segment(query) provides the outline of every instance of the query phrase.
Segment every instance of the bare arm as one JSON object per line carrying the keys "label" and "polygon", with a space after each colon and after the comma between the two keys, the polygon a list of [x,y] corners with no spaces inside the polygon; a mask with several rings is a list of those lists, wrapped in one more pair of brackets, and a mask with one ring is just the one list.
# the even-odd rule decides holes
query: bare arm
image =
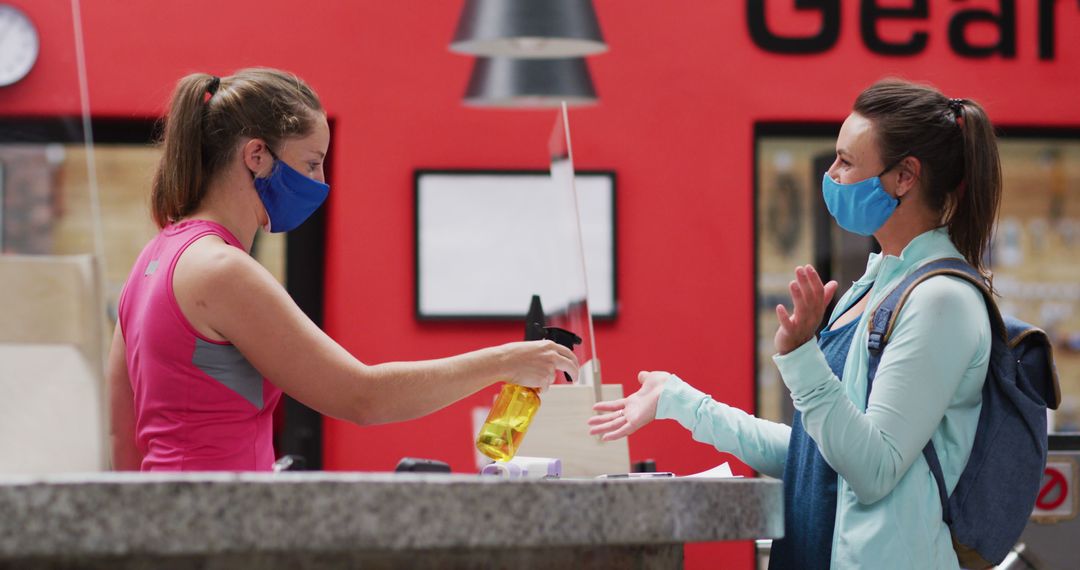
{"label": "bare arm", "polygon": [[405,420],[431,413],[500,380],[544,388],[550,384],[558,370],[577,376],[577,363],[572,351],[549,341],[511,343],[438,360],[386,363],[369,367],[355,358],[308,319],[271,275],[246,253],[222,243],[193,244],[181,259],[174,282],[182,309],[195,311],[217,334],[233,343],[260,373],[291,396],[322,413],[364,425]]}
{"label": "bare arm", "polygon": [[116,328],[108,359],[108,368],[107,372],[110,398],[110,429],[113,469],[119,471],[139,471],[143,458],[136,445],[135,432],[134,395],[130,382],[125,358],[126,348],[119,321]]}

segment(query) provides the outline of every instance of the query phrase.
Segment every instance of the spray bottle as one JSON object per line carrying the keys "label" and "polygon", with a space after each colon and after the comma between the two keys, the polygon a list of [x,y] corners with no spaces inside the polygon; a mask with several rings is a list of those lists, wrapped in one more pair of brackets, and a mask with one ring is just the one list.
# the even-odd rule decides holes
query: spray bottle
{"label": "spray bottle", "polygon": [[[485,455],[497,461],[507,461],[514,457],[534,416],[540,405],[539,390],[510,383],[505,383],[500,393],[477,437],[476,447]],[[543,326],[544,317],[538,296],[534,296],[527,316],[525,340],[536,340],[547,339],[573,350],[574,346],[581,343],[582,339],[572,332],[560,328]],[[572,380],[567,373],[567,381]]]}

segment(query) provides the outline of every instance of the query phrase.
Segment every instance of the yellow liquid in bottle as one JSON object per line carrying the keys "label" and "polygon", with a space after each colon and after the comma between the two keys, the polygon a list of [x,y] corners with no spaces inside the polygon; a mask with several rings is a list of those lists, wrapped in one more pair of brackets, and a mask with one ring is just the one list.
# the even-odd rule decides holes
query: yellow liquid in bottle
{"label": "yellow liquid in bottle", "polygon": [[514,457],[534,416],[540,405],[540,399],[536,389],[508,383],[503,387],[477,438],[476,446],[485,455],[497,461],[505,461]]}

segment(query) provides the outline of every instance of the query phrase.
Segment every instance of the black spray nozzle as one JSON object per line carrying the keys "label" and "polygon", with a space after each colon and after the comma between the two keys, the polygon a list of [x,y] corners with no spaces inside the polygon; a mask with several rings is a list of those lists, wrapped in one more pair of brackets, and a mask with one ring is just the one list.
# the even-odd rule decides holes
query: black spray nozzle
{"label": "black spray nozzle", "polygon": [[526,317],[525,341],[541,340],[547,338],[544,330],[544,326],[546,321],[540,298],[538,295],[533,295],[531,301]]}
{"label": "black spray nozzle", "polygon": [[[543,339],[550,340],[567,348],[572,351],[575,346],[582,343],[581,337],[568,330],[552,326],[550,327],[543,327],[544,335]],[[568,382],[572,383],[573,381],[569,374],[564,371],[564,376]]]}

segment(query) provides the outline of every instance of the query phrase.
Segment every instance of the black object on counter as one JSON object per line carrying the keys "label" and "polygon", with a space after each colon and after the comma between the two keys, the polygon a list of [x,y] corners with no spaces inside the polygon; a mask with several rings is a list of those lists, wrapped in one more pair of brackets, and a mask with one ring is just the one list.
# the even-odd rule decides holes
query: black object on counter
{"label": "black object on counter", "polygon": [[647,459],[645,460],[632,463],[632,472],[641,473],[650,473],[657,472],[655,459]]}
{"label": "black object on counter", "polygon": [[451,473],[450,466],[446,463],[441,461],[429,459],[408,457],[404,457],[398,463],[394,472],[412,472],[435,473]]}

